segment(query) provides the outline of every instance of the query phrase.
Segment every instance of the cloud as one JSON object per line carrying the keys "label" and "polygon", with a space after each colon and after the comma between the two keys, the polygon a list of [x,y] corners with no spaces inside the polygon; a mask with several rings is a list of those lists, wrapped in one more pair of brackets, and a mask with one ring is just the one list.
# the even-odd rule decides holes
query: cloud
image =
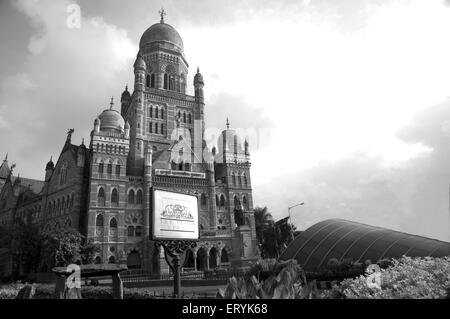
{"label": "cloud", "polygon": [[[449,241],[450,218],[448,205],[449,199],[450,171],[450,136],[446,130],[442,130],[450,120],[450,99],[417,112],[412,121],[397,133],[402,140],[408,143],[422,143],[432,150],[407,160],[396,163],[388,163],[381,157],[360,153],[356,153],[336,161],[322,161],[315,166],[290,175],[286,175],[268,183],[254,186],[254,201],[259,204],[267,205],[274,210],[274,216],[283,217],[287,214],[287,206],[303,201],[307,203],[293,213],[293,221],[303,229],[321,220],[329,218],[343,218],[442,240]],[[272,196],[275,189],[278,196]]]}
{"label": "cloud", "polygon": [[74,142],[81,141],[82,137],[88,138],[94,119],[107,105],[111,96],[115,96],[117,102],[127,82],[132,83],[132,65],[138,48],[129,38],[126,31],[106,22],[100,17],[82,16],[81,28],[69,28],[66,23],[68,15],[67,8],[73,1],[19,1],[12,4],[27,17],[34,31],[29,40],[28,54],[19,72],[4,79],[0,91],[0,96],[2,103],[9,106],[8,112],[0,112],[2,132],[0,136],[1,152],[9,151],[12,159],[17,163],[17,170],[24,176],[35,178],[43,178],[45,163],[51,155],[58,156],[64,142],[67,128],[75,128]]}

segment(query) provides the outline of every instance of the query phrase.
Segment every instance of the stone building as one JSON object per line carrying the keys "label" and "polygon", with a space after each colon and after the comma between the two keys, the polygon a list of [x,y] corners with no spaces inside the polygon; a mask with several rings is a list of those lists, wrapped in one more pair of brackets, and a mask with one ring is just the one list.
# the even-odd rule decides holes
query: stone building
{"label": "stone building", "polygon": [[134,91],[130,93],[127,86],[121,96],[120,111],[114,108],[113,99],[94,121],[89,146],[71,144],[73,130],[69,130],[66,141],[56,164],[50,159],[45,168],[45,180],[41,182],[14,178],[6,161],[2,166],[4,186],[0,192],[0,222],[9,226],[16,217],[38,224],[44,232],[66,227],[74,227],[98,244],[102,251],[95,259],[97,263],[127,263],[130,268],[144,267],[156,273],[167,270],[163,255],[151,239],[152,188],[190,194],[198,197],[200,240],[196,248],[188,252],[185,268],[200,270],[218,267],[241,267],[258,258],[251,183],[249,146],[228,125],[217,141],[217,147],[208,148],[204,139],[204,80],[198,68],[194,78],[194,96],[186,94],[189,65],[184,54],[182,38],[174,28],[165,22],[163,15],[160,22],[152,25],[143,33],[134,65]]}

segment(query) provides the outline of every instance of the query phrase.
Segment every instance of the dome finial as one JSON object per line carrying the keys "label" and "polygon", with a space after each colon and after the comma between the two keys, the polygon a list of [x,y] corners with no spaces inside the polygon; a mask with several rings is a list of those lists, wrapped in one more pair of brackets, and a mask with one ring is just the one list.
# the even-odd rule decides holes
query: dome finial
{"label": "dome finial", "polygon": [[160,9],[159,13],[161,17],[160,23],[164,23],[164,17],[166,14],[165,10],[163,9],[165,8],[161,8],[161,11]]}
{"label": "dome finial", "polygon": [[111,97],[110,106],[111,111],[113,108],[114,103],[113,100],[113,96]]}
{"label": "dome finial", "polygon": [[227,117],[226,124],[228,130],[230,125],[229,123],[229,120]]}
{"label": "dome finial", "polygon": [[198,66],[197,69],[197,73],[200,73],[199,68]]}

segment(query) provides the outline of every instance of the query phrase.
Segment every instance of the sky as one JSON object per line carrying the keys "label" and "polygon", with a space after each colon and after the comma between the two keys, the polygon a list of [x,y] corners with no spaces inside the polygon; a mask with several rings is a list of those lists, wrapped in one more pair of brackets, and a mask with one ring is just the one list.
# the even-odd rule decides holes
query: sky
{"label": "sky", "polygon": [[[205,79],[207,142],[212,145],[214,131],[225,129],[225,118],[229,118],[231,126],[249,136],[252,159],[252,176],[254,206],[266,206],[276,219],[288,216],[288,207],[301,202],[306,204],[291,210],[292,222],[301,230],[327,218],[342,218],[410,233],[449,241],[450,129],[450,1],[444,0],[322,0],[242,1],[190,0],[186,1],[50,0],[0,0],[0,158],[9,152],[9,160],[18,164],[14,172],[30,178],[43,179],[46,161],[60,154],[68,128],[74,128],[73,143],[88,142],[94,119],[108,104],[111,96],[115,96],[117,103],[126,84],[133,86],[133,65],[141,35],[151,25],[159,21],[158,11],[163,7],[167,13],[165,21],[175,27],[183,39],[185,55],[190,66],[188,93],[193,94],[192,79],[198,66]],[[80,9],[81,23],[77,23],[75,7]]]}

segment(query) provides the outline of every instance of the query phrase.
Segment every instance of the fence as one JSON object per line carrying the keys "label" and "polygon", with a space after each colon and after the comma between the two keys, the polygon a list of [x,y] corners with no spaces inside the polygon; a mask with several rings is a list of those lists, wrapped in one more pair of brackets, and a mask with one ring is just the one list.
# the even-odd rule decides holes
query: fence
{"label": "fence", "polygon": [[[229,278],[234,277],[238,278],[245,276],[245,271],[241,270],[222,270],[211,271],[197,271],[181,273],[182,286],[207,286],[222,285],[226,284]],[[148,270],[142,269],[123,271],[121,277],[125,287],[131,288],[136,287],[163,286],[169,286],[172,284],[173,274],[161,274],[157,275],[153,274]],[[336,272],[325,271],[317,272],[305,272],[305,274],[307,281],[316,281],[318,288],[323,289],[330,289],[334,284],[338,284],[343,280],[347,278],[353,278],[364,273],[360,270],[352,270],[354,271]]]}

